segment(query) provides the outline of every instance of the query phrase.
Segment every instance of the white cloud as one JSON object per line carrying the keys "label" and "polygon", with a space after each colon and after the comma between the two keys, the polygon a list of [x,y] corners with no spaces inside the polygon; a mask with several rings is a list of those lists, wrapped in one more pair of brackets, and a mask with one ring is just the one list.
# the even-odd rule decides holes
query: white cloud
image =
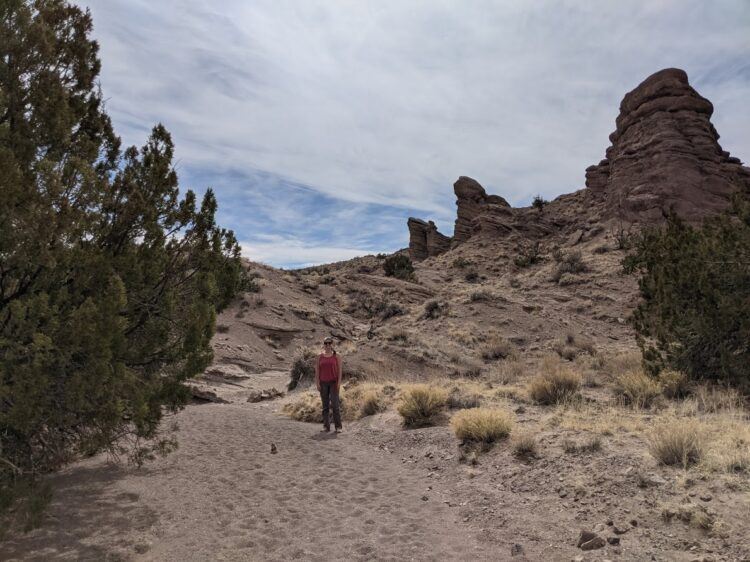
{"label": "white cloud", "polygon": [[240,242],[243,256],[253,261],[288,267],[305,267],[345,260],[371,253],[367,250],[359,248],[339,247],[334,247],[314,244],[291,237],[277,236],[266,236],[252,242]]}
{"label": "white cloud", "polygon": [[750,4],[744,0],[713,2],[672,0],[628,2],[523,2],[403,0],[352,2],[345,0],[232,0],[214,4],[193,0],[90,0],[103,60],[103,84],[109,107],[126,142],[141,142],[149,125],[162,120],[175,136],[178,157],[192,165],[218,170],[264,170],[343,200],[404,206],[443,215],[452,198],[451,185],[458,175],[470,175],[514,203],[527,202],[537,192],[549,197],[583,187],[585,168],[603,157],[622,96],[650,73],[670,65],[685,68],[696,88],[716,105],[715,123],[726,149],[750,159],[750,116],[746,104],[750,96]]}

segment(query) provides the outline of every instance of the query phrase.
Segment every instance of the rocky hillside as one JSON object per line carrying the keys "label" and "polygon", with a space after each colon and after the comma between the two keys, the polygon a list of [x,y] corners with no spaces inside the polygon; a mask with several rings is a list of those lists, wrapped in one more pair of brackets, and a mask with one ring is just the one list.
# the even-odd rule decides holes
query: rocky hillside
{"label": "rocky hillside", "polygon": [[242,377],[274,369],[287,370],[300,349],[317,345],[324,335],[333,334],[346,356],[348,375],[368,378],[399,375],[407,378],[493,370],[505,354],[533,361],[543,354],[556,353],[568,359],[590,355],[589,349],[617,351],[635,346],[627,319],[637,300],[636,279],[622,275],[621,263],[631,230],[661,219],[669,207],[693,222],[727,207],[733,191],[750,191],[750,169],[721,149],[710,117],[713,106],[690,86],[683,70],[665,69],[649,77],[624,97],[605,159],[586,170],[586,188],[527,208],[512,208],[502,196],[488,194],[476,180],[462,176],[454,184],[458,214],[452,239],[438,232],[433,222],[409,218],[410,242],[408,252],[416,265],[414,278],[407,281],[384,275],[382,254],[302,270],[284,271],[248,263],[260,291],[248,294],[220,316],[214,344],[216,359],[206,377]]}

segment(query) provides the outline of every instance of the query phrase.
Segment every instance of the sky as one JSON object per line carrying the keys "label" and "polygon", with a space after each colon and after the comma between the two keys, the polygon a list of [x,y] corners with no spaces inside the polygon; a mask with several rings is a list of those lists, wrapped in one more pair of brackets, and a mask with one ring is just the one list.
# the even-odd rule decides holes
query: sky
{"label": "sky", "polygon": [[452,184],[461,174],[476,178],[488,192],[503,195],[513,206],[527,206],[536,194],[548,199],[585,187],[585,168],[603,158],[622,97],[652,73],[671,66],[686,69],[692,85],[715,105],[713,120],[724,148],[745,162],[750,158],[750,0],[510,1],[414,0],[225,0],[219,3],[196,0],[82,0],[77,3],[91,9],[102,61],[101,84],[116,130],[126,144],[143,145],[153,125],[162,122],[173,135],[180,186],[201,193],[212,186],[219,201],[218,223],[235,231],[246,257],[280,267],[297,267],[340,260],[370,253],[389,252],[408,246],[407,217],[433,219],[444,234],[452,234],[456,208]]}

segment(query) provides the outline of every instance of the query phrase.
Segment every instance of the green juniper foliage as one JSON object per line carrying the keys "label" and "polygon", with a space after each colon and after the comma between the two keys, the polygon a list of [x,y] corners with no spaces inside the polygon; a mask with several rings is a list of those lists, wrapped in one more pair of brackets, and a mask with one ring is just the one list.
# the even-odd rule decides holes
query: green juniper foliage
{"label": "green juniper foliage", "polygon": [[639,283],[642,301],[634,313],[634,324],[647,367],[652,373],[668,367],[685,372],[692,378],[712,378],[747,387],[750,383],[750,203],[737,198],[731,212],[706,221],[701,228],[693,228],[671,213],[664,228],[647,230],[634,238],[634,251],[624,262],[626,272],[638,272],[642,275]]}
{"label": "green juniper foliage", "polygon": [[395,254],[385,259],[383,265],[384,271],[386,276],[392,276],[404,280],[414,280],[414,269],[410,258],[404,254]]}
{"label": "green juniper foliage", "polygon": [[100,68],[97,43],[91,39],[91,14],[62,0],[5,0],[0,3],[0,507],[10,505],[15,492],[30,498],[36,476],[56,469],[78,456],[107,451],[140,461],[174,444],[158,439],[161,416],[184,405],[189,397],[183,382],[209,365],[216,311],[226,306],[244,284],[238,245],[232,232],[221,229],[215,224],[216,200],[210,189],[199,203],[191,190],[181,197],[173,164],[173,144],[167,129],[157,124],[143,148],[132,147],[122,151],[96,84]]}

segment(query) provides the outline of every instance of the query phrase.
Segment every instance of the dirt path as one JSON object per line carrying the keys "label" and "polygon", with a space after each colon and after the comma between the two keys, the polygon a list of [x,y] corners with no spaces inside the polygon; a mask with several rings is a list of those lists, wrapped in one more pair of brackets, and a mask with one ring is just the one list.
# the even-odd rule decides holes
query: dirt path
{"label": "dirt path", "polygon": [[[428,483],[391,455],[358,438],[355,433],[326,437],[317,426],[291,421],[275,413],[275,403],[190,406],[178,415],[180,450],[141,469],[110,465],[98,458],[77,464],[55,478],[57,491],[44,526],[26,535],[0,544],[0,559],[47,560],[382,560],[446,560],[495,559],[488,545],[477,542],[475,534],[458,520],[457,512],[442,501],[439,492],[427,488]],[[271,455],[271,442],[276,444],[278,452]]]}

